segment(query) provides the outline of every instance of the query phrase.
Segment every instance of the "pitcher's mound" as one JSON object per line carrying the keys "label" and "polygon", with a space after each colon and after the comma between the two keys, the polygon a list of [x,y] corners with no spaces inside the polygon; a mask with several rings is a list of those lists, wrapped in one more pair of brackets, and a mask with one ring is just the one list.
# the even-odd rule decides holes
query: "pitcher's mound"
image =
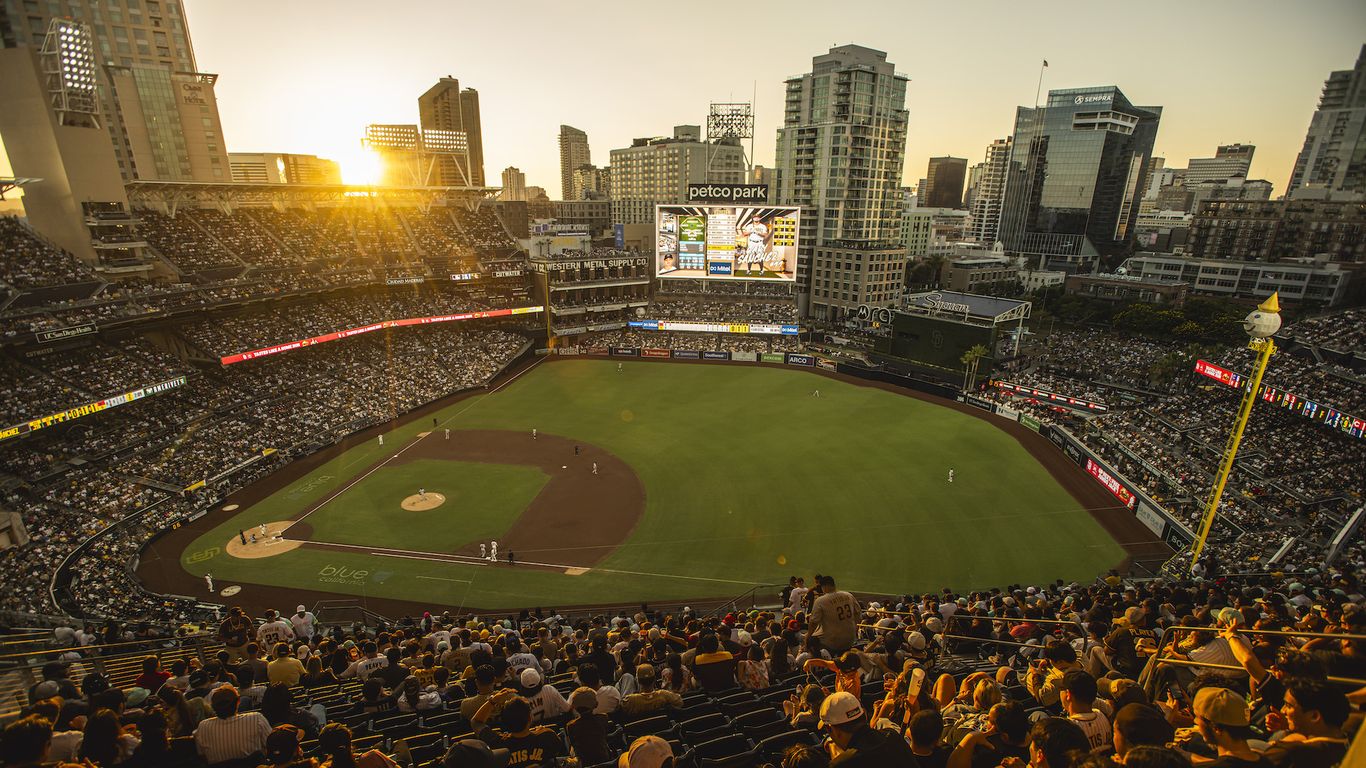
{"label": "pitcher's mound", "polygon": [[445,503],[446,499],[443,494],[434,492],[426,492],[424,496],[415,494],[407,497],[401,503],[402,508],[409,511],[427,511],[438,507]]}
{"label": "pitcher's mound", "polygon": [[[274,556],[296,549],[305,542],[298,540],[288,540],[281,538],[281,533],[292,525],[294,521],[278,521],[266,523],[266,534],[262,535],[259,526],[243,531],[248,543],[243,545],[240,536],[233,536],[226,545],[225,549],[228,555],[243,559],[256,559]],[[256,534],[256,541],[251,541],[252,534]]]}

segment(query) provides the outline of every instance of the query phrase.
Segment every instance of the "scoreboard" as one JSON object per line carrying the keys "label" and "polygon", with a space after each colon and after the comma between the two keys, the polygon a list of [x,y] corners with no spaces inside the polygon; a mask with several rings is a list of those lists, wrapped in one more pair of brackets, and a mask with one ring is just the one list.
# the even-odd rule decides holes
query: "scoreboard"
{"label": "scoreboard", "polygon": [[[1261,400],[1270,404],[1290,411],[1295,414],[1321,423],[1329,427],[1358,438],[1366,437],[1366,421],[1324,404],[1271,385],[1263,385],[1258,395]],[[1243,389],[1249,384],[1247,377],[1204,360],[1196,360],[1195,372],[1232,388]]]}

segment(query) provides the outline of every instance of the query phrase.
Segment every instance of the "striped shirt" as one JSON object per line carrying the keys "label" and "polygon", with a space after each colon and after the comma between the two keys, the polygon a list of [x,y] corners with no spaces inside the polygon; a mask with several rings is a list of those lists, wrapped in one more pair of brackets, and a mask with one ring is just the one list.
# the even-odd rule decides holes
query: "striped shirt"
{"label": "striped shirt", "polygon": [[199,754],[210,764],[264,753],[267,739],[272,729],[267,719],[257,711],[237,714],[227,719],[214,717],[200,722],[194,734],[195,743]]}

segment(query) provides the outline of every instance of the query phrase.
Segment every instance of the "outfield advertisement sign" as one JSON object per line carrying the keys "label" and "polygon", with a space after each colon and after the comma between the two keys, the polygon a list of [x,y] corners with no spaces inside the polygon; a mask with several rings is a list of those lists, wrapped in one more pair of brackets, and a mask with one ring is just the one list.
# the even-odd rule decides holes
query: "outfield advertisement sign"
{"label": "outfield advertisement sign", "polygon": [[743,362],[758,362],[758,353],[751,351],[733,351],[729,353],[729,360]]}
{"label": "outfield advertisement sign", "polygon": [[995,404],[990,401],[971,395],[965,395],[964,401],[968,404],[993,413],[995,409]]}
{"label": "outfield advertisement sign", "polygon": [[754,353],[746,353],[719,351],[702,351],[702,359],[706,360],[723,361],[728,361],[734,359],[739,360],[739,354],[748,354],[752,356]]}
{"label": "outfield advertisement sign", "polygon": [[787,353],[785,362],[790,365],[797,365],[810,367],[815,365],[815,358],[811,355],[791,353]]}
{"label": "outfield advertisement sign", "polygon": [[794,282],[797,262],[800,209],[796,207],[750,207],[741,201],[728,204],[666,205],[656,206],[656,275],[661,278],[715,278],[719,279]]}
{"label": "outfield advertisement sign", "polygon": [[1033,417],[1023,413],[1020,413],[1019,422],[1024,426],[1036,432],[1039,432],[1042,425],[1038,420]]}
{"label": "outfield advertisement sign", "polygon": [[670,350],[666,349],[645,348],[641,350],[641,356],[651,358],[670,358],[672,355]]}
{"label": "outfield advertisement sign", "polygon": [[799,327],[794,324],[736,323],[725,324],[719,323],[706,323],[648,320],[632,320],[627,323],[628,327],[639,330],[654,331],[723,333],[746,334],[787,335],[795,336],[799,334]]}
{"label": "outfield advertisement sign", "polygon": [[1092,475],[1095,479],[1129,508],[1134,510],[1136,499],[1132,492],[1126,487],[1106,469],[1094,460],[1088,457],[1083,465],[1088,474]]}
{"label": "outfield advertisement sign", "polygon": [[1156,535],[1161,536],[1166,528],[1166,520],[1157,512],[1151,508],[1147,502],[1140,502],[1135,510],[1135,516]]}
{"label": "outfield advertisement sign", "polygon": [[672,357],[678,359],[685,359],[696,360],[701,359],[701,352],[694,350],[674,350],[672,353]]}
{"label": "outfield advertisement sign", "polygon": [[472,312],[456,314],[389,320],[259,349],[221,357],[220,364],[226,365],[278,354],[314,345],[390,328],[479,319],[503,317],[543,312],[544,306],[529,306],[525,307]]}
{"label": "outfield advertisement sign", "polygon": [[635,357],[639,356],[640,349],[634,348],[630,348],[610,347],[610,354],[613,356],[622,356]]}
{"label": "outfield advertisement sign", "polygon": [[821,369],[834,372],[838,370],[837,364],[835,361],[823,358],[817,358],[816,365],[821,368]]}
{"label": "outfield advertisement sign", "polygon": [[100,412],[183,386],[186,382],[186,377],[181,376],[159,382],[102,399],[68,408],[48,415],[11,425],[0,430],[0,441],[16,437]]}
{"label": "outfield advertisement sign", "polygon": [[760,356],[760,361],[767,363],[782,363],[787,362],[784,353],[762,353]]}

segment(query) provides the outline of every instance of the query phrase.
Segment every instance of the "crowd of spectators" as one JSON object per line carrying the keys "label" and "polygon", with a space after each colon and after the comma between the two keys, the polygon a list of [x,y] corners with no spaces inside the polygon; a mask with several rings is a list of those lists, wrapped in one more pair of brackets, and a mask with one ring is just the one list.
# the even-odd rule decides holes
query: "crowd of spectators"
{"label": "crowd of spectators", "polygon": [[1366,311],[1359,309],[1348,309],[1343,311],[1295,321],[1282,330],[1279,336],[1326,349],[1335,351],[1361,354],[1366,353]]}
{"label": "crowd of spectators", "polygon": [[0,215],[0,283],[18,290],[28,290],[50,286],[93,281],[98,279],[79,259],[42,239],[15,216]]}
{"label": "crowd of spectators", "polygon": [[493,249],[514,248],[516,244],[491,208],[483,207],[473,211],[453,206],[450,210],[468,244],[478,248],[489,248]]}
{"label": "crowd of spectators", "polygon": [[120,684],[85,668],[104,645],[137,639],[165,645],[166,627],[111,624],[60,628],[54,655],[0,741],[11,762],[83,760],[95,768],[241,763],[302,766],[486,766],[670,768],[705,765],[844,768],[909,766],[1081,768],[1227,766],[1336,766],[1347,756],[1366,701],[1366,640],[1366,606],[1358,571],[1325,571],[1292,581],[1268,577],[1126,583],[1113,574],[1090,585],[1064,583],[896,595],[861,602],[828,575],[815,575],[810,588],[797,576],[762,609],[706,612],[671,608],[568,617],[540,609],[505,618],[430,612],[389,623],[329,624],[300,604],[289,616],[269,609],[257,620],[235,607],[210,630],[223,649],[169,662],[154,651]]}

